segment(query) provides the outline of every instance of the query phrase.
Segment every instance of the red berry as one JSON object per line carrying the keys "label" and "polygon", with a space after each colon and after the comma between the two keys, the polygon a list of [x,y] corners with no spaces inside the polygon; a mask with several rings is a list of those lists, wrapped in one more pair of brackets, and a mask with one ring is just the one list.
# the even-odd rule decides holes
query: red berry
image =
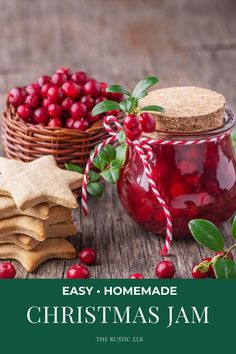
{"label": "red berry", "polygon": [[48,106],[48,115],[53,118],[59,118],[62,114],[62,109],[60,105],[59,104],[55,104],[53,103]]}
{"label": "red berry", "polygon": [[79,258],[81,263],[83,263],[87,265],[91,265],[95,264],[96,260],[96,252],[91,248],[85,248],[87,249],[83,249],[79,254]]}
{"label": "red berry", "polygon": [[124,131],[126,135],[127,138],[132,141],[132,140],[136,140],[137,139],[141,136],[142,132],[142,127],[140,122],[137,127],[133,128],[132,130],[127,128],[126,124],[125,126],[124,124]]}
{"label": "red berry", "polygon": [[91,110],[94,106],[94,99],[89,95],[85,96],[82,96],[80,100],[80,102],[84,104],[87,108],[87,110]]}
{"label": "red berry", "polygon": [[75,120],[73,125],[73,129],[83,131],[87,130],[89,128],[89,124],[87,120],[82,119],[80,120]]}
{"label": "red berry", "polygon": [[87,114],[86,120],[87,119],[90,125],[91,125],[102,119],[102,116],[100,115],[92,116],[91,114]]}
{"label": "red berry", "polygon": [[100,87],[99,83],[95,80],[94,79],[90,79],[83,87],[83,91],[85,95],[91,95],[93,97],[97,97],[99,95],[100,91]]}
{"label": "red berry", "polygon": [[106,88],[108,87],[107,83],[103,82],[100,82],[100,95],[106,98],[108,98],[108,93],[106,92]]}
{"label": "red berry", "polygon": [[162,261],[159,263],[157,265],[155,269],[156,276],[159,278],[172,278],[174,276],[175,272],[175,268],[174,264],[170,261],[169,261],[165,260],[167,261]]}
{"label": "red berry", "polygon": [[108,100],[104,97],[99,97],[95,99],[95,104],[97,104],[103,101],[104,101]]}
{"label": "red berry", "polygon": [[111,111],[107,111],[106,114],[107,115],[111,115],[116,116],[121,112],[118,110],[109,110]]}
{"label": "red berry", "polygon": [[[228,253],[226,258],[234,260],[234,256],[233,256],[232,252],[230,252]],[[222,252],[217,252],[216,251],[215,256],[219,255],[223,255],[226,253]]]}
{"label": "red berry", "polygon": [[68,119],[67,117],[65,124],[66,128],[72,129],[75,122],[75,120],[73,118],[69,117]]}
{"label": "red berry", "polygon": [[42,124],[47,123],[49,118],[47,112],[47,110],[46,109],[42,107],[43,108],[39,108],[34,111],[34,120],[37,124],[41,124],[42,122]]}
{"label": "red berry", "polygon": [[56,85],[57,86],[61,86],[65,81],[66,83],[67,77],[67,75],[63,73],[56,73],[52,76],[51,80],[52,84]]}
{"label": "red berry", "polygon": [[51,103],[49,99],[45,98],[46,99],[43,99],[42,103],[42,107],[46,108],[47,110],[48,108]]}
{"label": "red berry", "polygon": [[16,273],[15,267],[9,262],[5,262],[5,263],[0,264],[0,279],[11,279],[15,277]]}
{"label": "red berry", "polygon": [[24,103],[25,95],[25,93],[23,89],[21,88],[15,87],[17,88],[13,88],[9,93],[8,98],[9,103],[13,105],[14,107],[18,107],[19,105]]}
{"label": "red berry", "polygon": [[74,103],[71,107],[70,111],[72,118],[77,119],[79,119],[86,116],[87,108],[84,104],[80,102],[75,102],[77,103]]}
{"label": "red berry", "polygon": [[[215,275],[214,270],[211,264],[210,263],[208,270],[208,276],[212,278],[215,278]],[[203,258],[203,262],[211,262],[212,260],[212,258],[208,257],[204,259]]]}
{"label": "red berry", "polygon": [[49,127],[53,127],[53,128],[57,127],[61,127],[62,125],[62,123],[60,119],[58,118],[53,118],[49,121],[48,125]]}
{"label": "red berry", "polygon": [[79,72],[75,72],[72,76],[71,79],[77,84],[85,84],[88,80],[89,79],[87,73],[81,71],[77,71]]}
{"label": "red berry", "polygon": [[136,115],[132,114],[128,114],[128,116],[127,114],[124,120],[124,127],[125,125],[127,129],[131,130],[138,127],[140,122],[139,123],[139,119]]}
{"label": "red berry", "polygon": [[41,91],[39,87],[35,87],[35,84],[30,84],[32,85],[28,85],[26,88],[26,90],[27,94],[32,95],[36,95],[38,97],[42,96],[41,95]]}
{"label": "red berry", "polygon": [[41,88],[41,94],[43,97],[47,97],[48,90],[52,87],[52,84],[50,83],[45,83]]}
{"label": "red berry", "polygon": [[50,83],[51,81],[51,80],[50,76],[44,75],[46,76],[42,76],[38,78],[38,82],[37,80],[39,86],[41,87],[45,85],[46,83]]}
{"label": "red berry", "polygon": [[37,95],[34,94],[26,96],[25,101],[25,102],[29,107],[33,108],[37,108],[39,105],[39,99]]}
{"label": "red berry", "polygon": [[62,90],[65,95],[66,96],[72,99],[74,99],[78,97],[80,92],[79,87],[75,82],[71,81],[66,81],[62,86]]}
{"label": "red berry", "polygon": [[68,67],[59,67],[61,68],[57,69],[56,73],[61,73],[66,74],[68,78],[72,75],[72,72],[70,68]]}
{"label": "red berry", "polygon": [[198,269],[197,270],[198,265],[194,267],[192,271],[192,277],[195,279],[201,279],[208,278],[208,270],[207,272],[203,272]]}
{"label": "red berry", "polygon": [[26,104],[22,105],[20,105],[17,109],[17,113],[19,117],[25,121],[29,121],[28,120],[31,116],[32,112],[28,105]]}
{"label": "red berry", "polygon": [[74,102],[71,98],[68,97],[64,99],[61,104],[63,109],[67,111],[70,111],[70,109],[72,105]]}
{"label": "red berry", "polygon": [[139,273],[136,273],[131,275],[130,274],[129,279],[144,279],[143,275]]}
{"label": "red berry", "polygon": [[68,269],[66,273],[66,277],[69,279],[85,279],[90,277],[90,273],[87,267],[84,266],[79,264],[75,264],[68,268]]}
{"label": "red berry", "polygon": [[63,97],[61,89],[54,85],[55,86],[52,86],[48,89],[47,96],[49,100],[53,103],[58,103],[61,99]]}
{"label": "red berry", "polygon": [[123,96],[121,93],[110,92],[108,96],[108,100],[109,99],[119,102],[122,100]]}
{"label": "red berry", "polygon": [[151,133],[151,132],[155,131],[155,129],[156,123],[155,118],[152,114],[145,112],[140,115],[140,120],[142,127],[143,131],[147,133]]}

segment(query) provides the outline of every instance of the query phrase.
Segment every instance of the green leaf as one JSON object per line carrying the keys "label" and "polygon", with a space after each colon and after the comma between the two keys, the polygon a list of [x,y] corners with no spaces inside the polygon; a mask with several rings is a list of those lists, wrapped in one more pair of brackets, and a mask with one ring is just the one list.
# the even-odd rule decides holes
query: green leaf
{"label": "green leaf", "polygon": [[118,133],[118,140],[120,144],[121,144],[125,143],[126,139],[126,136],[123,129]]}
{"label": "green leaf", "polygon": [[141,94],[137,96],[136,99],[139,100],[147,96],[149,94],[146,92],[141,92],[143,93],[139,93]]}
{"label": "green leaf", "polygon": [[102,159],[108,163],[109,162],[115,159],[116,155],[116,153],[115,149],[112,145],[108,144],[99,152],[99,155]]}
{"label": "green leaf", "polygon": [[235,216],[232,223],[231,232],[234,239],[236,239],[236,216]]}
{"label": "green leaf", "polygon": [[213,264],[215,274],[218,279],[236,279],[236,266],[235,262],[231,259],[221,257],[216,260],[215,264]]}
{"label": "green leaf", "polygon": [[108,182],[112,184],[114,184],[118,181],[120,174],[120,173],[119,169],[115,168],[109,168],[111,169],[102,172],[102,175],[104,179]]}
{"label": "green leaf", "polygon": [[137,99],[133,97],[131,98],[127,98],[127,99],[120,102],[120,109],[124,111],[125,112],[129,112],[132,108],[136,108],[138,103]]}
{"label": "green leaf", "polygon": [[123,93],[123,94],[128,96],[131,97],[131,93],[123,86],[121,85],[116,84],[109,86],[106,88],[106,92],[114,92]]}
{"label": "green leaf", "polygon": [[91,182],[95,182],[99,181],[100,177],[100,174],[91,170],[89,172],[89,181]]}
{"label": "green leaf", "polygon": [[106,161],[105,161],[101,158],[100,154],[98,154],[93,161],[93,165],[100,170],[103,171],[106,166]]}
{"label": "green leaf", "polygon": [[140,110],[140,112],[151,111],[160,112],[164,113],[165,111],[165,109],[157,105],[151,105],[143,107]]}
{"label": "green leaf", "polygon": [[126,144],[122,144],[118,146],[117,146],[115,150],[116,150],[116,160],[120,162],[122,166],[124,164],[126,157],[127,150],[127,146]]}
{"label": "green leaf", "polygon": [[223,251],[224,249],[224,242],[223,237],[219,229],[212,223],[206,220],[202,219],[197,219],[195,220],[191,220],[188,225],[191,232],[196,241],[200,244],[206,247],[211,250],[216,251]]}
{"label": "green leaf", "polygon": [[87,185],[87,190],[89,194],[95,197],[101,197],[102,195],[104,190],[104,186],[101,184],[96,182],[92,182]]}
{"label": "green leaf", "polygon": [[148,77],[147,77],[139,82],[138,83],[135,87],[132,96],[134,96],[136,98],[141,97],[139,96],[149,88],[157,83],[160,80],[156,77],[150,77],[152,76]]}
{"label": "green leaf", "polygon": [[71,163],[65,163],[65,165],[66,169],[72,171],[77,172],[81,174],[83,174],[83,170],[82,167],[79,166]]}
{"label": "green leaf", "polygon": [[99,103],[93,108],[92,112],[92,116],[95,116],[106,112],[112,110],[120,110],[120,106],[119,103],[111,100],[107,100]]}
{"label": "green leaf", "polygon": [[110,168],[114,168],[119,169],[122,167],[123,163],[119,160],[113,160],[112,162],[111,160],[110,167]]}

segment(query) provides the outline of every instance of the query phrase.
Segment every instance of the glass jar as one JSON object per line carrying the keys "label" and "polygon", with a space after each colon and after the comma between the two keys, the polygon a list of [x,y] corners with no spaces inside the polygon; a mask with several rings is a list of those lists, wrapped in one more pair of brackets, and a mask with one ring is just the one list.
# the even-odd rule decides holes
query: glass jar
{"label": "glass jar", "polygon": [[[195,145],[154,145],[153,150],[153,167],[152,176],[162,196],[170,208],[173,224],[173,237],[187,237],[191,235],[187,223],[192,219],[203,218],[213,222],[218,226],[232,215],[236,209],[236,161],[230,135],[226,135],[223,139],[216,142],[207,142]],[[131,147],[117,185],[119,197],[124,208],[133,219],[147,230],[160,234],[164,233],[166,228],[166,220],[163,210],[153,194],[146,176],[142,162],[136,151]],[[163,133],[158,134],[158,139],[177,140],[188,140],[205,139],[211,137],[216,137],[230,131],[235,123],[235,117],[229,109],[225,111],[225,122],[224,127],[202,133],[189,134]]]}

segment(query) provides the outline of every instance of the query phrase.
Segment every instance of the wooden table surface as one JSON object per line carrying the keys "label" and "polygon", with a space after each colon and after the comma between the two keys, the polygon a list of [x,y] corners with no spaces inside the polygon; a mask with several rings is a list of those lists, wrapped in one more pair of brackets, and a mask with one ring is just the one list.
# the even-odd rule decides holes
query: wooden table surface
{"label": "wooden table surface", "polygon": [[[127,84],[130,88],[137,81],[150,74],[159,76],[161,80],[159,87],[178,85],[197,85],[218,91],[226,95],[228,107],[236,108],[236,20],[236,2],[232,0],[174,0],[57,0],[0,0],[0,21],[1,25],[0,46],[0,78],[1,110],[4,106],[4,95],[12,87],[34,81],[40,75],[53,72],[57,67],[64,65],[86,71],[103,81]],[[91,276],[98,278],[127,278],[131,273],[140,272],[146,277],[152,277],[155,264],[161,260],[159,252],[164,240],[153,234],[146,232],[132,221],[125,213],[120,205],[115,188],[107,187],[105,196],[100,200],[90,200],[90,216],[85,219],[80,214],[80,230],[76,243],[78,250],[84,247],[93,247],[98,252],[98,264],[91,268]],[[207,255],[193,240],[179,240],[174,242],[172,250],[172,257],[177,269],[177,277],[190,277],[192,265]],[[64,278],[65,269],[75,261],[52,260],[41,265],[35,273],[28,275],[16,261],[17,275],[21,278]],[[222,227],[227,236],[229,230],[229,222]]]}

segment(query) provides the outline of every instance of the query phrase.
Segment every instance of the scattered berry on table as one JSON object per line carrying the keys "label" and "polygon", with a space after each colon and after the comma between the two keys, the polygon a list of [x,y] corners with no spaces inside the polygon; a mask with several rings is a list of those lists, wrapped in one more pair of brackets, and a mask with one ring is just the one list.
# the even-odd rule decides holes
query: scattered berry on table
{"label": "scattered berry on table", "polygon": [[158,263],[155,269],[155,273],[158,278],[164,278],[162,279],[171,278],[174,276],[175,272],[175,267],[173,263],[170,261],[166,260],[164,261],[160,261],[162,262]]}
{"label": "scattered berry on table", "polygon": [[79,254],[79,258],[81,263],[83,263],[87,265],[92,265],[96,263],[96,252],[91,248],[84,248]]}
{"label": "scattered berry on table", "polygon": [[75,264],[68,268],[68,269],[66,273],[66,277],[69,279],[85,279],[90,278],[90,273],[87,267],[79,264]]}
{"label": "scattered berry on table", "polygon": [[131,275],[130,274],[129,279],[144,279],[144,276],[142,274],[138,273],[135,273]]}
{"label": "scattered berry on table", "polygon": [[0,266],[0,279],[11,279],[15,277],[16,273],[15,267],[9,262],[4,262],[6,263],[1,263]]}

